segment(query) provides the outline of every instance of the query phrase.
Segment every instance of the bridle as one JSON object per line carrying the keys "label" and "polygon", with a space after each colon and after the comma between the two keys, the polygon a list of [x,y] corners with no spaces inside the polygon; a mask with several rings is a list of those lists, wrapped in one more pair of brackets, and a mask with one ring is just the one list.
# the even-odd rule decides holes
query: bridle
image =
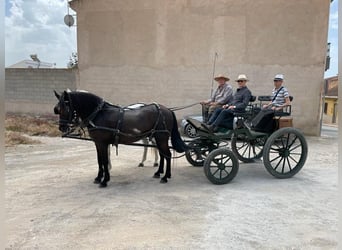
{"label": "bridle", "polygon": [[[66,112],[68,117],[67,119],[59,119],[59,125],[67,128],[66,132],[63,133],[62,137],[66,137],[70,135],[74,135],[76,134],[72,134],[75,130],[79,128],[79,132],[75,135],[79,135],[82,129],[82,134],[84,134],[84,128],[90,125],[92,127],[96,127],[93,123],[92,121],[97,115],[99,111],[101,111],[105,103],[103,99],[89,116],[84,119],[81,119],[73,105],[72,100],[70,95],[66,92],[68,96],[68,101],[64,101],[64,96],[62,100],[63,104],[67,110]],[[61,104],[61,99],[60,102]]]}
{"label": "bridle", "polygon": [[63,112],[67,113],[67,118],[63,119],[60,115],[59,123],[59,126],[63,126],[67,128],[66,131],[67,132],[64,132],[62,136],[66,136],[74,132],[76,129],[80,124],[80,118],[77,113],[72,103],[72,100],[69,94],[67,92],[68,96],[68,101],[66,101],[64,100],[64,96],[61,97],[60,104],[58,105],[62,105],[64,106],[66,110]]}

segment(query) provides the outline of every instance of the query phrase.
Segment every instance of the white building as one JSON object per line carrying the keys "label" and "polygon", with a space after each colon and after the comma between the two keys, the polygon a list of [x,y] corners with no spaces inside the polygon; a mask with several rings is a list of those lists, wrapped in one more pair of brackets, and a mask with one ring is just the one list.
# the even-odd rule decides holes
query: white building
{"label": "white building", "polygon": [[30,55],[30,56],[32,60],[29,59],[23,60],[12,65],[7,68],[55,68],[56,64],[54,63],[43,62],[39,60],[36,54],[32,54],[34,55]]}

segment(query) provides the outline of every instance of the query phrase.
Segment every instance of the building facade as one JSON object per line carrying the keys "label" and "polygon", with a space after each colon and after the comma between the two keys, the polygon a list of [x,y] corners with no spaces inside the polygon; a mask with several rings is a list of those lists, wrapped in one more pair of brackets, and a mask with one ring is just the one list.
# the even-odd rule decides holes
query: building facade
{"label": "building facade", "polygon": [[338,76],[336,76],[325,79],[324,97],[323,118],[323,122],[327,124],[337,124],[338,122]]}
{"label": "building facade", "polygon": [[[208,98],[212,87],[216,88],[216,83],[211,80],[213,75],[221,73],[230,76],[232,87],[236,87],[234,80],[240,72],[246,74],[250,78],[249,87],[254,95],[270,94],[273,87],[273,78],[275,74],[281,73],[285,75],[284,84],[294,97],[292,110],[294,126],[300,128],[307,134],[318,135],[320,131],[321,106],[321,90],[324,83],[324,74],[330,0],[241,0],[117,0],[113,1],[103,0],[71,0],[70,5],[77,13],[78,58],[79,76],[78,87],[95,93],[114,103],[124,105],[137,102],[158,102],[170,107],[196,103]],[[187,114],[200,113],[201,107],[198,105],[190,109],[176,112],[178,119]]]}

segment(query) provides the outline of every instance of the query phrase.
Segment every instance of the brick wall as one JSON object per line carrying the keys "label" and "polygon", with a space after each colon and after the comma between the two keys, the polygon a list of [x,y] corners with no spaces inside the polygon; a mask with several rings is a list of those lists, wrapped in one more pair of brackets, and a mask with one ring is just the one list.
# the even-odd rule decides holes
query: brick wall
{"label": "brick wall", "polygon": [[54,105],[56,104],[57,100],[52,90],[60,91],[59,92],[69,88],[73,90],[76,89],[77,70],[65,69],[32,69],[8,68],[5,71],[5,108],[6,112],[11,112],[30,113],[41,114],[52,113]]}

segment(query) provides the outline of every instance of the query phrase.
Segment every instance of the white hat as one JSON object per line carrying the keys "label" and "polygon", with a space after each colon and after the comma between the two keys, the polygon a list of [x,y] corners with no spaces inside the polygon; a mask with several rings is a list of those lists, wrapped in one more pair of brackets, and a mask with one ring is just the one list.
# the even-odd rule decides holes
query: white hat
{"label": "white hat", "polygon": [[284,80],[284,78],[283,74],[277,74],[276,76],[275,74],[274,80]]}
{"label": "white hat", "polygon": [[245,81],[249,81],[246,75],[245,74],[242,74],[238,75],[237,79],[234,81],[242,81],[240,80]]}
{"label": "white hat", "polygon": [[217,81],[220,79],[224,79],[225,81],[229,81],[229,78],[223,75],[224,74],[220,74],[218,75],[213,79]]}

